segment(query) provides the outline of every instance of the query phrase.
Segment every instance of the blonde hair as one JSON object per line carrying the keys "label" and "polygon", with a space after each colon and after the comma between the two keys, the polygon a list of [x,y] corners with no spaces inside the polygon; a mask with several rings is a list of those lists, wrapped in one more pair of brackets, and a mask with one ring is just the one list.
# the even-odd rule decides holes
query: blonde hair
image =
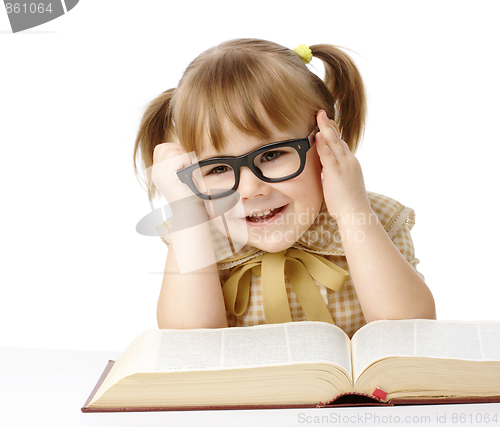
{"label": "blonde hair", "polygon": [[[230,124],[240,131],[257,137],[268,138],[271,133],[267,126],[270,120],[280,131],[299,121],[312,120],[317,110],[324,109],[329,117],[336,121],[340,129],[342,138],[354,154],[363,134],[366,111],[366,101],[363,81],[352,59],[337,47],[325,44],[310,46],[313,56],[321,60],[325,68],[324,81],[309,70],[295,52],[276,43],[257,39],[237,39],[225,42],[202,53],[186,69],[177,87],[163,92],[148,105],[142,119],[134,147],[134,168],[137,175],[137,160],[145,170],[153,165],[153,153],[155,146],[164,142],[178,142],[188,151],[200,152],[204,144],[210,143],[217,151],[225,147],[224,124]],[[156,190],[148,173],[147,185],[150,196],[155,196]]]}

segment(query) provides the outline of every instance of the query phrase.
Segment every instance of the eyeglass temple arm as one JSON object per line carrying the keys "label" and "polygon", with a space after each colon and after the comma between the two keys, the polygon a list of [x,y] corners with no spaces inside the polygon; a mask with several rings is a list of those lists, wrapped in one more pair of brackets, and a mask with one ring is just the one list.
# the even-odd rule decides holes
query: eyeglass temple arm
{"label": "eyeglass temple arm", "polygon": [[311,147],[314,144],[315,140],[315,135],[319,132],[319,128],[320,127],[316,126],[307,138],[308,138]]}

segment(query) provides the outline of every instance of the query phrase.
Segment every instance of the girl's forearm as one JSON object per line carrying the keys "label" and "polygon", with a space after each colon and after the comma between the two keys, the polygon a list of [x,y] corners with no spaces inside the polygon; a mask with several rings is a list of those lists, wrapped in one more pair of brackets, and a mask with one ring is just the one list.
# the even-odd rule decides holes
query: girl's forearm
{"label": "girl's forearm", "polygon": [[[212,250],[212,244],[207,224],[203,224],[191,230],[192,236],[197,238],[190,239],[184,232],[177,239],[172,236],[167,258],[162,285],[157,306],[157,319],[159,328],[185,329],[200,328],[210,328],[227,327],[226,313],[217,266],[215,262],[208,264],[207,251]],[[180,263],[184,268],[180,268],[175,247],[179,249],[180,254],[183,258]],[[198,267],[196,260],[205,259],[202,267]]]}
{"label": "girl's forearm", "polygon": [[354,216],[345,216],[339,219],[338,223],[342,238],[342,243],[349,267],[354,286],[367,322],[382,319],[427,318],[436,319],[434,300],[429,288],[413,268],[399,251],[391,240],[373,211],[369,208],[364,211],[361,216],[365,220],[360,220]]}

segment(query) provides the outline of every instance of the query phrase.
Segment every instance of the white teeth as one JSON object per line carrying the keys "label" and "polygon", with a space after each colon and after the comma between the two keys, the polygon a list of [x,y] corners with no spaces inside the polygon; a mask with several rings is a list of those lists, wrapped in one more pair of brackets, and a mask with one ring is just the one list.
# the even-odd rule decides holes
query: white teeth
{"label": "white teeth", "polygon": [[266,210],[266,211],[250,215],[252,217],[260,217],[268,214],[272,211],[270,210]]}

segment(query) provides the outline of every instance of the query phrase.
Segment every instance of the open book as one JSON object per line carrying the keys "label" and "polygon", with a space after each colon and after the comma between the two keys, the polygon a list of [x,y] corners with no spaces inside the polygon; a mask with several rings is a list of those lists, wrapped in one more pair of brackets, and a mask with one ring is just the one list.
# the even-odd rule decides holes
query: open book
{"label": "open book", "polygon": [[476,402],[500,401],[500,322],[470,322],[423,320],[382,320],[367,324],[355,333],[351,341],[338,326],[320,322],[303,322],[235,328],[180,330],[148,330],[135,339],[115,363],[111,361],[82,410],[86,412],[234,408],[322,407],[338,404],[371,404]]}

